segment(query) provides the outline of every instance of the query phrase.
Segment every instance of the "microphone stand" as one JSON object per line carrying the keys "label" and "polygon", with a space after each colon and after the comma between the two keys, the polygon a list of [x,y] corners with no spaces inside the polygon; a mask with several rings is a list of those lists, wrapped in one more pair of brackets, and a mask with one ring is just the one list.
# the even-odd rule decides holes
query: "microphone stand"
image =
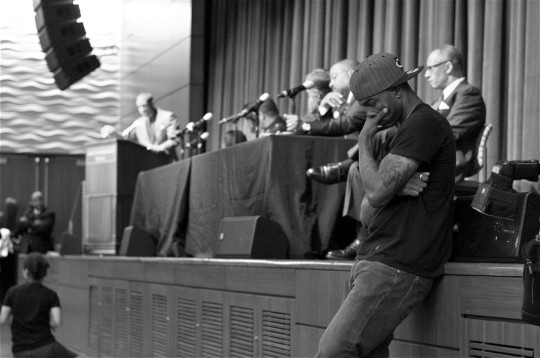
{"label": "microphone stand", "polygon": [[297,96],[292,96],[294,97],[289,97],[290,99],[290,107],[289,105],[290,110],[290,114],[296,114],[296,106],[295,97]]}

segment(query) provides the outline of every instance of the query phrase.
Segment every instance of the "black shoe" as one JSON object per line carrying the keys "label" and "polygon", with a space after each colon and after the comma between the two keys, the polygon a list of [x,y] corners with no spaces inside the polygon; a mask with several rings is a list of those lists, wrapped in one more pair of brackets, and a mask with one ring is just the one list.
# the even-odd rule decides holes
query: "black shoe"
{"label": "black shoe", "polygon": [[340,250],[333,250],[328,252],[326,256],[327,259],[340,260],[352,260],[356,257],[357,251],[360,245],[360,239],[356,239],[344,249]]}
{"label": "black shoe", "polygon": [[348,168],[347,168],[340,162],[338,163],[331,163],[321,166],[316,169],[312,168],[308,169],[306,173],[308,177],[318,182],[325,184],[334,184],[346,181],[347,179]]}

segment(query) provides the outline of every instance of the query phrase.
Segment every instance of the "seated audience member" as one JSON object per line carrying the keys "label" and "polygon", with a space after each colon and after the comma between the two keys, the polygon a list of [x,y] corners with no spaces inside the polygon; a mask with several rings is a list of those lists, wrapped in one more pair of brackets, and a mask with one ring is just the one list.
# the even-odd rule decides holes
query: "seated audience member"
{"label": "seated audience member", "polygon": [[224,147],[228,147],[247,141],[246,137],[242,131],[235,129],[231,130],[228,130],[224,135]]}
{"label": "seated audience member", "polygon": [[[452,218],[455,164],[455,142],[451,127],[445,117],[420,100],[407,81],[419,74],[422,66],[405,72],[398,58],[391,53],[378,53],[366,58],[351,77],[351,88],[354,96],[366,110],[367,118],[358,138],[359,156],[357,167],[351,167],[349,176],[354,184],[360,180],[371,212],[368,220],[368,235],[360,246],[347,283],[347,294],[341,306],[321,337],[317,357],[388,357],[394,330],[427,296],[436,278],[442,275],[444,266],[450,256],[452,235]],[[398,127],[391,140],[382,142],[377,154],[373,147],[378,131],[394,126]],[[428,172],[427,186],[421,178]]]}
{"label": "seated audience member", "polygon": [[283,118],[279,115],[279,111],[274,101],[270,97],[267,100],[263,102],[259,109],[259,118],[258,122],[259,128],[259,134],[273,134],[287,131],[286,130],[286,124]]}
{"label": "seated audience member", "polygon": [[10,287],[16,284],[17,280],[17,252],[14,250],[15,230],[18,212],[18,206],[17,202],[14,198],[8,197],[5,201],[4,210],[0,214],[0,296],[0,302],[2,302],[5,294]]}
{"label": "seated audience member", "polygon": [[[135,120],[132,124],[122,132],[121,137],[136,142],[150,150],[156,152],[161,152],[175,156],[174,149],[180,142],[179,134],[180,132],[178,120],[173,112],[156,107],[152,94],[148,93],[140,93],[136,99],[136,104],[140,117]],[[103,127],[101,130],[102,137],[107,138],[116,134],[115,128],[109,125]]]}
{"label": "seated audience member", "polygon": [[11,317],[12,349],[14,357],[36,357],[51,358],[76,357],[76,354],[72,352],[56,341],[51,331],[61,325],[61,311],[59,298],[57,293],[43,285],[42,280],[46,275],[49,264],[40,254],[35,252],[29,254],[23,264],[23,275],[27,282],[9,289],[3,302],[0,313],[0,324],[8,323]]}
{"label": "seated audience member", "polygon": [[35,251],[43,253],[53,250],[53,242],[52,233],[54,229],[55,221],[55,213],[49,210],[45,207],[43,194],[37,191],[32,194],[30,203],[24,214],[19,218],[16,229],[16,234],[22,236],[20,245],[22,253],[27,253]]}

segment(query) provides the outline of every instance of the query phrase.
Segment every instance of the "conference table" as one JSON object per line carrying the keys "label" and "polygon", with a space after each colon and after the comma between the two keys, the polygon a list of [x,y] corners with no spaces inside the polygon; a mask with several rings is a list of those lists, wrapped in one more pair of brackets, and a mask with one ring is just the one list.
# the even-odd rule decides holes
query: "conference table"
{"label": "conference table", "polygon": [[214,257],[222,219],[230,217],[260,216],[279,224],[287,237],[289,245],[288,258],[312,258],[329,248],[332,243],[341,240],[345,243],[355,237],[354,222],[341,218],[342,205],[345,189],[344,183],[329,185],[321,184],[305,177],[308,168],[346,159],[347,151],[356,141],[340,138],[287,135],[271,135],[215,151],[198,155],[175,163],[140,173],[137,182],[130,224],[149,232],[157,242],[156,256],[175,256]]}

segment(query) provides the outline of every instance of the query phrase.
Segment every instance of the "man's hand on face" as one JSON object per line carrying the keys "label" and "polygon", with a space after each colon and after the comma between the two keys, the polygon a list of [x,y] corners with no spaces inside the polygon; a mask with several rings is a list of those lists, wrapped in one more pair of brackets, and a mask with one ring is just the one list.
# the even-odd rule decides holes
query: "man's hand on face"
{"label": "man's hand on face", "polygon": [[379,130],[384,129],[380,125],[381,120],[386,116],[388,112],[388,108],[383,108],[382,110],[372,107],[366,107],[366,113],[367,117],[363,128],[360,134],[360,138],[365,137],[371,139]]}

